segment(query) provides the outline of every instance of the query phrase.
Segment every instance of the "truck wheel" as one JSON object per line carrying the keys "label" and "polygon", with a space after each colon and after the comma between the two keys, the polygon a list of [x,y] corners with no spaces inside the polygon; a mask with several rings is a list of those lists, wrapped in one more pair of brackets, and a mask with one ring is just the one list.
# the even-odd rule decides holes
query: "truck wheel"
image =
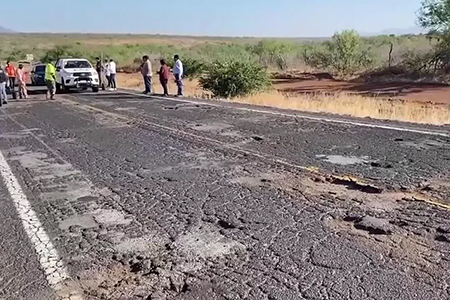
{"label": "truck wheel", "polygon": [[98,86],[96,87],[92,87],[92,91],[95,93],[99,92],[99,87]]}

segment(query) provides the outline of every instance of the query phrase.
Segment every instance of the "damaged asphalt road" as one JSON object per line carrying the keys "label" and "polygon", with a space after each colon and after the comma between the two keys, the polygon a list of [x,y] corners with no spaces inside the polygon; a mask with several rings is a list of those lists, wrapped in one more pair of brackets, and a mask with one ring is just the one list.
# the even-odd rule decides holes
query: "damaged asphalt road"
{"label": "damaged asphalt road", "polygon": [[[47,282],[40,258],[25,234],[4,183],[0,181],[1,239],[5,241],[0,249],[0,299],[153,299],[449,299],[450,265],[450,183],[450,138],[441,134],[429,134],[315,120],[249,110],[242,106],[217,103],[207,104],[144,97],[127,93],[63,94],[55,102],[44,101],[45,95],[36,95],[30,100],[8,104],[0,113],[0,149],[70,276],[57,288]],[[426,128],[431,132],[441,132],[442,128]]]}

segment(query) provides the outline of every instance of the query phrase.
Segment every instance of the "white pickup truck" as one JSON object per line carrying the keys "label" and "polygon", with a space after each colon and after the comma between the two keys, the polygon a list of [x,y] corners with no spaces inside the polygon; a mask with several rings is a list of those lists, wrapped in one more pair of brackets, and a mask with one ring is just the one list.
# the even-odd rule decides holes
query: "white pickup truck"
{"label": "white pickup truck", "polygon": [[77,58],[61,58],[56,63],[56,85],[57,91],[64,90],[66,91],[70,89],[84,89],[91,88],[93,92],[99,92],[99,75],[87,59]]}

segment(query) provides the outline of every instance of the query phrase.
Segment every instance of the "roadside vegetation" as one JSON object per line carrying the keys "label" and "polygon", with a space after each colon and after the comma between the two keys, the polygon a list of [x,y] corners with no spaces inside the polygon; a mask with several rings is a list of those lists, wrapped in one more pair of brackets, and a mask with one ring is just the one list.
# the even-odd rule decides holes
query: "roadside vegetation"
{"label": "roadside vegetation", "polygon": [[[220,59],[235,58],[247,59],[250,57],[256,60],[270,71],[313,70],[317,68],[308,58],[308,54],[324,53],[335,50],[332,39],[255,39],[251,38],[233,39],[220,39],[197,37],[179,37],[137,36],[120,35],[116,36],[100,35],[64,35],[60,34],[50,35],[28,34],[5,34],[0,36],[0,59],[15,61],[25,59],[26,53],[33,53],[37,61],[46,58],[55,58],[55,54],[74,55],[81,55],[92,60],[97,56],[111,57],[125,70],[132,70],[138,66],[136,60],[146,53],[151,59],[170,58],[176,53],[187,59],[207,63]],[[394,61],[398,62],[404,53],[411,51],[428,51],[437,43],[436,39],[431,40],[425,35],[412,36],[382,36],[353,38],[361,51],[370,52],[373,65],[362,66],[361,71],[369,68],[387,65],[391,42],[394,46],[392,56]],[[342,37],[357,35],[354,31],[345,31],[336,35],[334,39]],[[320,70],[329,68],[326,66]]]}
{"label": "roadside vegetation", "polygon": [[231,60],[216,61],[208,65],[203,75],[200,77],[199,82],[200,86],[205,90],[211,92],[213,96],[225,98],[234,98],[240,96],[244,96],[266,91],[270,85],[270,79],[265,67],[261,66],[258,62],[250,60],[244,61],[231,59]]}
{"label": "roadside vegetation", "polygon": [[[138,72],[142,55],[149,55],[155,72],[159,67],[159,61],[162,57],[172,66],[174,54],[180,54],[185,65],[186,77],[202,90],[201,94],[195,88],[195,95],[229,98],[255,97],[264,93],[274,95],[270,90],[272,79],[289,79],[292,74],[301,72],[320,73],[336,79],[371,81],[450,83],[450,0],[424,0],[418,14],[418,23],[430,33],[418,35],[388,35],[369,37],[363,37],[353,30],[345,30],[328,39],[272,39],[160,36],[130,35],[86,35],[76,34],[68,35],[58,34],[50,35],[28,34],[23,35],[7,34],[0,36],[0,59],[16,61],[24,59],[27,53],[32,53],[38,61],[46,62],[54,61],[61,56],[83,56],[93,61],[97,56],[105,58],[113,58],[117,63],[121,72],[130,74]],[[318,106],[318,101],[313,101],[314,105]],[[447,119],[440,117],[440,122]]]}
{"label": "roadside vegetation", "polygon": [[[403,64],[406,70],[417,69],[424,72],[435,66],[431,63],[421,69],[420,62],[424,54],[428,55],[439,43],[437,39],[430,39],[427,35],[413,36],[379,36],[367,38],[359,36],[356,31],[343,31],[334,35],[332,39],[254,39],[250,38],[234,39],[175,37],[121,35],[116,36],[102,35],[64,35],[60,34],[50,35],[29,34],[21,35],[0,35],[0,60],[22,61],[28,53],[32,53],[38,62],[54,61],[60,56],[83,56],[93,61],[97,56],[114,59],[122,72],[131,73],[139,71],[142,55],[149,55],[156,72],[159,59],[165,58],[171,66],[173,54],[180,54],[186,67],[186,75],[190,80],[204,76],[207,70],[210,74],[215,66],[219,67],[221,62],[255,62],[270,73],[276,72],[283,74],[293,71],[314,72],[328,72],[337,78],[349,78],[370,72],[385,70],[389,66],[396,66]],[[236,94],[230,90],[228,94]],[[258,91],[259,87],[252,91]]]}
{"label": "roadside vegetation", "polygon": [[363,40],[355,30],[345,30],[340,33],[337,33],[333,36],[331,41],[327,41],[323,43],[323,48],[318,48],[310,47],[310,50],[305,52],[303,56],[305,62],[312,67],[321,70],[326,70],[342,76],[350,76],[355,74],[359,71],[363,70],[371,66],[374,60],[374,55],[371,51],[370,47],[365,46]]}

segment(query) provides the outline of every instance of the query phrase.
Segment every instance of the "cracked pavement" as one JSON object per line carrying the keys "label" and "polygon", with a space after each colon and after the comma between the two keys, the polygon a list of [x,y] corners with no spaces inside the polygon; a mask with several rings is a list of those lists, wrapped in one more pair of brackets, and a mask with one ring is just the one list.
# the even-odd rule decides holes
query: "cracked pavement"
{"label": "cracked pavement", "polygon": [[[276,114],[245,110],[246,106],[214,102],[207,104],[144,97],[130,93],[112,93],[60,95],[56,101],[44,101],[45,95],[34,95],[32,99],[9,104],[0,111],[0,149],[29,199],[32,208],[63,261],[69,275],[60,291],[51,291],[37,253],[24,231],[4,184],[0,180],[0,235],[3,241],[0,250],[0,299],[77,299],[80,294],[85,299],[367,299],[450,299],[450,182],[450,137],[334,123]],[[448,128],[425,127],[431,131],[448,132]],[[415,129],[417,125],[399,124]],[[366,119],[373,124],[387,124]]]}

